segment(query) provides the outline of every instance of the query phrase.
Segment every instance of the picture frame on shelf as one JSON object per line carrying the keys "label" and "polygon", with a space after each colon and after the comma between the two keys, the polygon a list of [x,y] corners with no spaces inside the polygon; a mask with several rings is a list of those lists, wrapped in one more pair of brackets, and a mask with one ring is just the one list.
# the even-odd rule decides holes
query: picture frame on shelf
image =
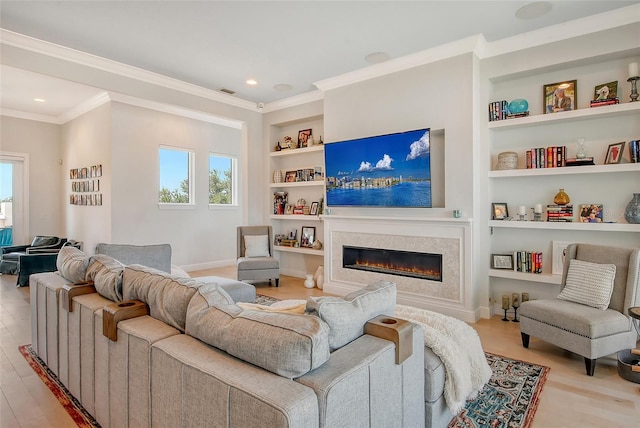
{"label": "picture frame on shelf", "polygon": [[313,244],[315,240],[315,227],[309,226],[303,226],[301,231],[300,246],[301,247],[309,248],[313,248]]}
{"label": "picture frame on shelf", "polygon": [[492,203],[492,219],[495,220],[504,220],[508,218],[509,216],[508,211],[508,207],[507,203]]}
{"label": "picture frame on shelf", "polygon": [[617,97],[618,81],[613,81],[607,83],[596,85],[594,89],[594,94],[593,101],[604,101],[610,99],[614,99]]}
{"label": "picture frame on shelf", "polygon": [[491,269],[498,269],[513,270],[513,255],[509,254],[492,254],[491,259]]}
{"label": "picture frame on shelf", "polygon": [[570,80],[568,81],[560,82],[549,84],[545,84],[543,87],[544,114],[575,110],[577,105],[577,80]]}
{"label": "picture frame on shelf", "polygon": [[285,210],[285,214],[287,215],[291,215],[293,214],[293,210],[294,208],[293,204],[286,204]]}
{"label": "picture frame on shelf", "polygon": [[296,182],[297,178],[297,170],[294,170],[290,171],[286,171],[285,176],[285,182],[290,183]]}
{"label": "picture frame on shelf", "polygon": [[282,240],[285,239],[286,239],[286,235],[282,234],[275,234],[274,237],[274,244],[275,246],[279,246],[282,244]]}
{"label": "picture frame on shelf", "polygon": [[604,161],[604,164],[618,164],[621,162],[624,148],[625,144],[625,141],[622,142],[610,144],[607,151]]}
{"label": "picture frame on shelf", "polygon": [[568,247],[572,242],[562,241],[552,241],[552,275],[562,275],[564,270],[564,266],[567,246]]}
{"label": "picture frame on shelf", "polygon": [[319,202],[315,201],[317,202],[312,202],[311,205],[309,212],[309,215],[318,215],[319,203]]}
{"label": "picture frame on shelf", "polygon": [[604,212],[602,204],[581,204],[579,207],[579,211],[578,222],[583,223],[602,223],[604,218]]}
{"label": "picture frame on shelf", "polygon": [[301,148],[308,147],[308,145],[309,139],[312,133],[312,129],[307,129],[303,130],[298,131],[298,147]]}
{"label": "picture frame on shelf", "polygon": [[292,240],[296,240],[297,238],[297,229],[295,228],[290,228],[292,229],[288,229],[286,239]]}

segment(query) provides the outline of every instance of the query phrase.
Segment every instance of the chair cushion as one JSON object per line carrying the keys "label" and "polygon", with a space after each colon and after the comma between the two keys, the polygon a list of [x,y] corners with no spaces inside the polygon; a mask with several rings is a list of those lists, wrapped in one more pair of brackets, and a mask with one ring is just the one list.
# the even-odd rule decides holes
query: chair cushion
{"label": "chair cushion", "polygon": [[59,238],[58,237],[48,236],[35,236],[31,244],[32,247],[45,246],[53,245],[59,242]]}
{"label": "chair cushion", "polygon": [[269,248],[269,241],[267,235],[244,235],[245,251],[245,257],[253,258],[256,257],[270,257]]}
{"label": "chair cushion", "polygon": [[572,259],[569,266],[564,287],[561,292],[556,298],[566,300],[604,310],[608,308],[613,290],[614,280],[616,272],[616,266],[612,264],[599,264],[576,259]]}
{"label": "chair cushion", "polygon": [[315,316],[252,310],[245,310],[235,305],[227,293],[215,284],[206,284],[199,288],[197,293],[190,302],[187,314],[186,333],[200,340],[242,360],[284,377],[291,378],[298,377],[324,364],[329,358],[329,327]]}
{"label": "chair cushion", "polygon": [[279,269],[279,263],[277,259],[270,257],[242,257],[237,259],[237,266],[238,270],[252,270],[275,269]]}
{"label": "chair cushion", "polygon": [[80,250],[71,246],[64,246],[58,253],[56,261],[56,267],[60,275],[72,283],[85,282],[87,270],[90,262],[90,257]]}
{"label": "chair cushion", "polygon": [[356,339],[364,334],[364,326],[367,321],[381,314],[394,314],[396,303],[396,283],[380,280],[357,291],[347,295],[343,298],[326,296],[322,297],[309,297],[306,309],[307,313],[317,316],[328,324],[330,329],[329,338],[329,343],[332,351],[339,348]]}
{"label": "chair cushion", "polygon": [[518,311],[521,316],[532,319],[587,338],[594,339],[629,331],[631,327],[630,319],[618,311],[611,309],[601,310],[585,305],[558,299],[541,299],[523,302]]}
{"label": "chair cushion", "polygon": [[86,275],[87,279],[94,281],[94,285],[98,293],[104,297],[118,303],[123,300],[122,286],[124,265],[110,256],[98,254],[91,257],[90,263]]}

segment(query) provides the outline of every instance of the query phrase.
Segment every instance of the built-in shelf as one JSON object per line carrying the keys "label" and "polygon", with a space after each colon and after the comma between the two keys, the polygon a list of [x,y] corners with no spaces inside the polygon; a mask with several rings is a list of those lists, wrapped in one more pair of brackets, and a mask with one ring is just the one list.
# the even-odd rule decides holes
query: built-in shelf
{"label": "built-in shelf", "polygon": [[319,180],[317,181],[311,181],[291,182],[271,183],[270,186],[271,188],[275,188],[298,187],[305,187],[324,186],[324,180]]}
{"label": "built-in shelf", "polygon": [[283,215],[271,215],[270,217],[271,219],[280,220],[290,220],[311,221],[321,221],[320,217],[316,215],[311,215],[291,214],[287,214]]}
{"label": "built-in shelf", "polygon": [[270,156],[273,157],[288,156],[295,155],[308,154],[312,152],[316,152],[325,150],[323,145],[315,145],[313,146],[304,148],[292,149],[285,149],[278,151],[270,152]]}
{"label": "built-in shelf", "polygon": [[544,274],[538,274],[514,271],[515,270],[495,269],[489,269],[489,276],[494,277],[525,281],[529,281],[556,285],[560,285],[562,277],[561,275]]}
{"label": "built-in shelf", "polygon": [[555,222],[515,221],[511,221],[489,220],[489,227],[501,228],[528,229],[568,230],[583,231],[619,232],[633,232],[640,233],[640,224],[614,223],[589,223],[569,222],[565,223],[561,222]]}
{"label": "built-in shelf", "polygon": [[324,250],[317,250],[306,248],[297,247],[277,246],[273,246],[274,251],[287,252],[297,253],[309,255],[324,256]]}
{"label": "built-in shelf", "polygon": [[493,130],[532,127],[543,125],[547,125],[553,122],[557,123],[577,121],[592,117],[605,118],[627,114],[632,115],[640,112],[640,103],[631,103],[629,102],[615,105],[587,108],[564,112],[560,112],[551,114],[536,115],[518,118],[489,122],[488,128]]}
{"label": "built-in shelf", "polygon": [[640,163],[628,163],[624,164],[595,165],[549,168],[521,169],[505,170],[501,170],[489,171],[488,176],[492,178],[525,177],[538,176],[565,175],[581,174],[608,173],[640,172]]}

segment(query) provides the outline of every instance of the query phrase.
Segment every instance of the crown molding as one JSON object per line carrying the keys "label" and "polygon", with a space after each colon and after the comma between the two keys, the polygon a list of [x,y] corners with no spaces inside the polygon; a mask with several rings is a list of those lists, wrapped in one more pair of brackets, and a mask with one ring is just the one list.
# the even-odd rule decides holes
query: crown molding
{"label": "crown molding", "polygon": [[99,70],[185,93],[197,96],[256,112],[258,110],[256,103],[195,85],[135,67],[48,42],[0,28],[0,44],[6,45],[89,67]]}
{"label": "crown molding", "polygon": [[103,104],[107,103],[111,100],[107,92],[103,92],[91,98],[76,106],[64,113],[58,116],[59,123],[62,124],[66,123],[88,112],[93,110]]}
{"label": "crown molding", "polygon": [[41,114],[32,113],[14,110],[8,109],[0,109],[0,116],[12,117],[16,118],[29,120],[48,123],[61,125],[62,123],[59,118],[54,116]]}
{"label": "crown molding", "polygon": [[261,112],[266,113],[271,112],[308,103],[316,101],[323,100],[324,96],[322,91],[318,90],[314,90],[309,92],[290,97],[265,104],[264,108]]}

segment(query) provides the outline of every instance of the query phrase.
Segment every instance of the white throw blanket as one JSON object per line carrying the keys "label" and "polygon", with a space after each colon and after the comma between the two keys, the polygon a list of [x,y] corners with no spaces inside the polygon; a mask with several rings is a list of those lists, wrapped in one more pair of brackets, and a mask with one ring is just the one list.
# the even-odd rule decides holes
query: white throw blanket
{"label": "white throw blanket", "polygon": [[445,383],[444,394],[447,405],[453,414],[457,414],[464,406],[467,400],[475,398],[489,380],[493,372],[487,362],[479,337],[474,329],[462,321],[442,314],[418,308],[401,305],[396,305],[395,316],[422,325],[425,331],[425,345],[431,349],[443,362],[445,369]]}

